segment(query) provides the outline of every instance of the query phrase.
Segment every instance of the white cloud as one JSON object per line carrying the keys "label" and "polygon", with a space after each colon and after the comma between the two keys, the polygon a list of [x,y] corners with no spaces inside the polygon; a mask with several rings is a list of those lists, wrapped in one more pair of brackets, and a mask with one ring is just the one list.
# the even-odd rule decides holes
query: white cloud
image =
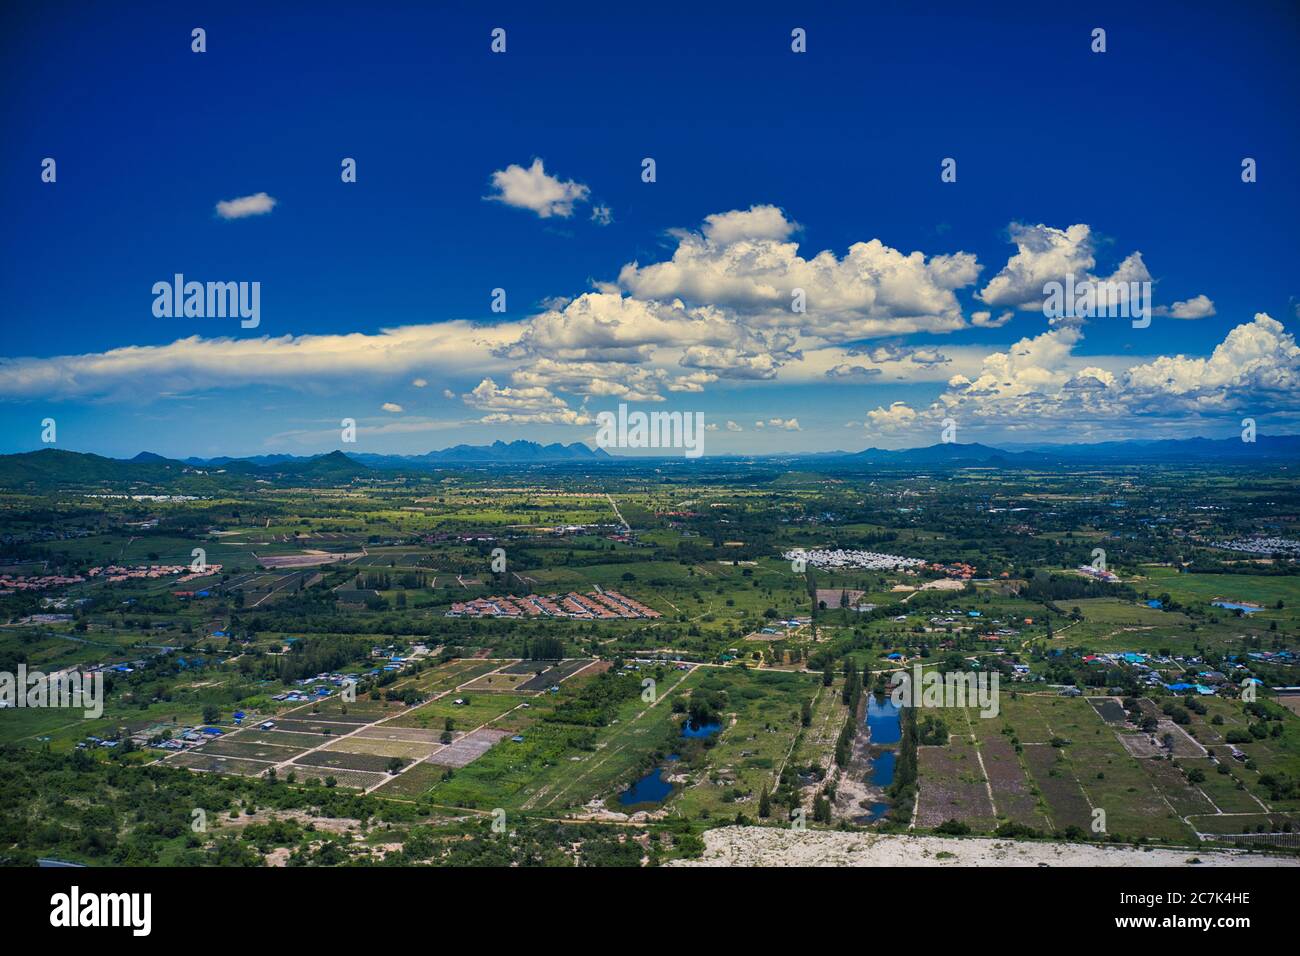
{"label": "white cloud", "polygon": [[590,191],[589,187],[571,180],[563,181],[546,173],[542,159],[536,158],[528,168],[513,164],[492,173],[492,185],[498,191],[485,199],[532,211],[542,218],[558,217],[568,218],[573,215],[575,203],[586,201]]}
{"label": "white cloud", "polygon": [[680,376],[667,384],[668,390],[674,392],[683,392],[698,393],[704,391],[704,386],[719,381],[719,376],[709,372],[694,372],[687,375]]}
{"label": "white cloud", "polygon": [[918,413],[904,402],[895,401],[888,408],[878,407],[867,412],[867,421],[864,426],[887,432],[908,426],[915,422]]}
{"label": "white cloud", "polygon": [[392,413],[399,413],[404,411],[404,407],[399,404],[391,402],[386,402],[381,405],[381,410]]}
{"label": "white cloud", "polygon": [[964,424],[980,424],[1005,429],[1039,429],[1046,433],[1067,426],[1080,435],[1080,429],[1105,428],[1116,434],[1127,433],[1141,420],[1193,421],[1234,419],[1242,413],[1258,415],[1291,410],[1300,387],[1300,348],[1281,323],[1262,313],[1230,330],[1209,357],[1160,356],[1134,364],[1105,367],[1095,355],[1082,360],[1072,353],[1084,336],[1080,326],[1059,327],[1019,341],[1007,349],[987,355],[977,376],[954,375],[943,393],[928,408],[917,410],[901,404],[867,413],[870,423],[887,432],[923,422],[931,424],[945,417],[955,417]]}
{"label": "white cloud", "polygon": [[735,210],[706,216],[701,230],[707,239],[721,245],[727,245],[746,239],[783,241],[800,228],[798,224],[787,219],[783,211],[776,207],[768,205],[756,205],[747,210]]}
{"label": "white cloud", "polygon": [[573,394],[620,398],[627,401],[663,401],[657,390],[667,378],[667,373],[660,369],[606,362],[564,362],[542,357],[513,373],[511,377],[513,383],[518,386],[556,389]]}
{"label": "white cloud", "polygon": [[783,419],[775,416],[764,421],[760,420],[755,422],[755,427],[759,429],[770,428],[788,431],[800,431],[802,430],[797,418]]}
{"label": "white cloud", "polygon": [[1008,324],[1013,317],[1014,313],[1008,310],[1000,313],[995,319],[989,311],[977,311],[972,313],[971,322],[973,326],[985,328],[998,328]]}
{"label": "white cloud", "polygon": [[215,209],[218,216],[223,219],[231,220],[270,213],[278,201],[263,191],[252,195],[217,202]]}
{"label": "white cloud", "polygon": [[541,423],[586,425],[595,420],[584,411],[570,409],[563,398],[540,386],[516,388],[499,386],[490,378],[485,378],[469,393],[462,396],[466,404],[488,413],[479,420],[485,423]]}
{"label": "white cloud", "polygon": [[691,346],[684,351],[680,364],[686,367],[702,369],[719,376],[738,379],[770,379],[776,376],[779,361],[770,354],[762,353],[750,353],[740,349],[705,346]]}
{"label": "white cloud", "polygon": [[427,380],[421,378],[417,378],[412,381],[412,385],[417,388],[425,388],[428,384]]}
{"label": "white cloud", "polygon": [[1160,306],[1153,310],[1155,315],[1184,320],[1193,320],[1215,316],[1216,310],[1213,302],[1207,295],[1201,294],[1187,300],[1175,301],[1170,307]]}
{"label": "white cloud", "polygon": [[727,431],[732,432],[741,432],[745,429],[733,420],[727,420],[725,424]]}
{"label": "white cloud", "polygon": [[595,222],[599,225],[604,226],[611,224],[613,222],[612,211],[607,205],[602,204],[598,204],[593,206],[591,217],[591,221]]}
{"label": "white cloud", "polygon": [[[977,293],[976,298],[990,306],[1042,310],[1045,298],[1044,287],[1048,282],[1064,282],[1067,275],[1073,275],[1076,285],[1092,282],[1130,283],[1151,281],[1151,277],[1138,251],[1128,255],[1108,278],[1094,275],[1095,246],[1090,226],[1078,223],[1062,230],[1042,224],[1034,225],[1012,223],[1008,233],[1017,250],[1002,270]],[[995,325],[1006,324],[1001,318]],[[1117,291],[1127,293],[1126,286]]]}
{"label": "white cloud", "polygon": [[1043,300],[1043,285],[1050,281],[1059,281],[1069,272],[1081,278],[1095,266],[1090,226],[1078,223],[1063,230],[1040,224],[1036,226],[1013,222],[1009,228],[1010,238],[1019,251],[1008,260],[1005,267],[978,292],[977,298],[990,306],[1007,306],[1016,307]]}
{"label": "white cloud", "polygon": [[358,333],[269,337],[203,338],[196,335],[159,346],[129,346],[98,353],[37,358],[0,359],[0,398],[43,396],[57,399],[96,396],[132,400],[148,397],[139,384],[148,381],[153,395],[264,384],[314,389],[329,381],[388,380],[432,367],[444,374],[506,370],[514,364],[495,355],[500,346],[518,338],[520,327],[517,322],[485,327],[454,319],[446,322],[384,329],[372,334]]}
{"label": "white cloud", "polygon": [[[637,299],[662,303],[680,301],[688,307],[710,307],[728,315],[751,332],[761,329],[797,332],[833,343],[919,331],[948,332],[965,326],[954,290],[974,283],[980,270],[974,256],[966,253],[926,257],[921,251],[904,254],[875,239],[852,244],[842,258],[827,250],[804,259],[796,242],[786,240],[798,227],[774,206],[757,206],[706,217],[701,233],[674,231],[678,244],[670,260],[646,265],[632,262],[621,269],[617,284]],[[807,312],[792,312],[795,290],[803,290]]]}

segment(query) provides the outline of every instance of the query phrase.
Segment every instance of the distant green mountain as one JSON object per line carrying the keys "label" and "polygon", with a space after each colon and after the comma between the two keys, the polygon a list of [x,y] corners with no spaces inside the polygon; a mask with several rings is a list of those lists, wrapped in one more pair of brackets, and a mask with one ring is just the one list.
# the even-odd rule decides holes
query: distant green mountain
{"label": "distant green mountain", "polygon": [[148,459],[119,460],[91,454],[54,449],[43,449],[33,452],[0,456],[0,484],[11,487],[32,483],[45,484],[78,484],[102,482],[159,481],[174,479],[188,468],[183,463],[153,456]]}
{"label": "distant green mountain", "polygon": [[456,464],[526,464],[580,461],[609,461],[613,458],[602,448],[593,449],[580,441],[569,444],[554,443],[545,445],[525,440],[518,440],[508,443],[498,440],[489,445],[458,445],[420,455],[385,455],[369,453],[357,454],[356,459],[376,468],[404,470],[436,468]]}
{"label": "distant green mountain", "polygon": [[337,450],[327,454],[306,459],[301,459],[262,467],[260,471],[287,476],[294,476],[302,478],[329,480],[345,480],[371,472],[369,467],[354,460],[342,452]]}
{"label": "distant green mountain", "polygon": [[[29,486],[152,483],[174,482],[181,478],[194,480],[213,477],[218,469],[211,466],[199,466],[144,452],[128,460],[112,459],[93,454],[43,448],[39,451],[0,456],[0,486],[14,488]],[[231,478],[342,482],[370,472],[370,468],[351,459],[339,450],[322,456],[291,459],[273,464],[260,465],[240,460],[228,460],[218,468]]]}

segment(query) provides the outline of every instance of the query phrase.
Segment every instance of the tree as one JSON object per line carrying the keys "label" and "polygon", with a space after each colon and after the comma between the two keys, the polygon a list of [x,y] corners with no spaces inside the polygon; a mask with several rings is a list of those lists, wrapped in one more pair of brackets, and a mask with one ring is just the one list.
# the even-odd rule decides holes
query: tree
{"label": "tree", "polygon": [[814,811],[813,815],[814,821],[826,824],[832,823],[831,802],[823,795],[818,795],[814,801]]}
{"label": "tree", "polygon": [[765,784],[760,796],[758,812],[759,817],[764,818],[770,817],[771,811],[771,804],[769,792]]}
{"label": "tree", "polygon": [[805,699],[802,704],[800,718],[802,727],[810,727],[812,720],[812,709],[811,700]]}
{"label": "tree", "polygon": [[204,723],[215,723],[219,718],[219,710],[216,705],[209,704],[204,706],[202,714]]}

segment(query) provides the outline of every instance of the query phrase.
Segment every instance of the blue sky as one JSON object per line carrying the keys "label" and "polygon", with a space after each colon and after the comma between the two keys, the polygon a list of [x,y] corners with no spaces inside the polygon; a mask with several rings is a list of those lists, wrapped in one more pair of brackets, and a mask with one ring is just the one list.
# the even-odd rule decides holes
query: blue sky
{"label": "blue sky", "polygon": [[[1211,8],[1210,4],[918,5],[894,14],[846,5],[750,4],[710,13],[697,4],[539,11],[535,5],[319,4],[310,15],[239,3],[104,5],[11,3],[0,36],[0,279],[5,335],[0,374],[1,452],[41,448],[41,419],[57,420],[59,447],[117,455],[307,454],[339,447],[339,420],[358,420],[357,451],[408,452],[502,439],[593,441],[595,413],[618,406],[705,413],[707,454],[931,445],[951,418],[962,441],[1023,442],[1235,434],[1248,415],[1266,432],[1297,432],[1296,99],[1300,17],[1290,3]],[[1113,317],[1050,322],[1041,311],[1043,281],[1065,273],[1150,280],[1156,313],[1147,329]],[[151,287],[178,272],[190,280],[260,282],[260,326],[248,330],[231,318],[155,317]],[[216,204],[265,193],[270,211],[223,219]],[[342,158],[357,159],[357,182],[340,181]],[[506,53],[490,52],[492,28],[506,29]],[[807,30],[807,53],[791,52],[793,28]],[[207,52],[191,52],[192,28],[206,29]],[[1242,183],[1242,158],[1257,160],[1257,182]],[[57,182],[41,182],[43,158],[57,160]],[[1106,53],[1091,52],[1093,27],[1106,29]],[[957,182],[941,182],[940,163],[955,158]],[[657,181],[642,182],[642,158],[655,158]],[[506,289],[506,312],[491,311],[493,289]],[[791,311],[792,289],[804,289],[807,312]]]}

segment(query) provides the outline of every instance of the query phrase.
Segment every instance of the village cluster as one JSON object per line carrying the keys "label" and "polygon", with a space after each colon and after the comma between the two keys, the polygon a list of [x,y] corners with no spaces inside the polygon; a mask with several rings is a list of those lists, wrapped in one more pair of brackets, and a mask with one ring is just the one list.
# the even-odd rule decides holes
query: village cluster
{"label": "village cluster", "polygon": [[17,591],[34,591],[83,583],[92,578],[101,578],[111,583],[118,583],[130,580],[150,580],[179,575],[175,583],[182,583],[198,578],[220,573],[221,564],[206,565],[202,572],[195,572],[187,565],[153,565],[127,566],[111,565],[89,568],[84,575],[0,575],[0,596],[12,594]]}

